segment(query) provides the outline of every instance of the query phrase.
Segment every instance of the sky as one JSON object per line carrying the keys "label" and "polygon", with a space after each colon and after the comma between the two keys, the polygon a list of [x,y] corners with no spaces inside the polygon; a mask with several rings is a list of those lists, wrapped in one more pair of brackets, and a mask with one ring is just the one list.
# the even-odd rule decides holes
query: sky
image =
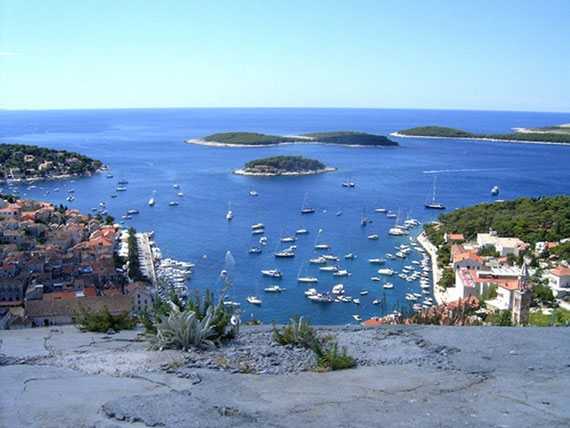
{"label": "sky", "polygon": [[0,0],[0,109],[144,108],[167,107],[324,107],[458,109],[570,112],[570,0],[428,0],[319,0],[256,1],[252,0],[151,0]]}

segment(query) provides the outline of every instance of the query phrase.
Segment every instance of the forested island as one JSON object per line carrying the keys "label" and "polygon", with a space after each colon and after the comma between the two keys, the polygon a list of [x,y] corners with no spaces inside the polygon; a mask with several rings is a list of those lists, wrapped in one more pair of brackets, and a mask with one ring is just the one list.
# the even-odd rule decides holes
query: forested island
{"label": "forested island", "polygon": [[233,170],[234,173],[240,175],[265,176],[277,176],[281,175],[290,176],[318,174],[333,171],[336,169],[328,167],[318,160],[304,158],[301,156],[276,156],[266,158],[253,160],[246,163],[243,169]]}
{"label": "forested island", "polygon": [[520,142],[551,144],[570,144],[570,125],[560,125],[556,126],[537,128],[515,128],[515,133],[501,134],[479,134],[448,127],[434,126],[428,126],[416,127],[396,132],[391,134],[392,136],[405,137],[428,138],[442,138],[461,139]]}
{"label": "forested island", "polygon": [[63,150],[54,150],[35,146],[12,144],[0,144],[0,181],[19,180],[32,180],[58,178],[89,175],[102,171],[107,168],[98,160],[95,160],[75,152],[70,152]]}
{"label": "forested island", "polygon": [[239,147],[263,146],[285,144],[332,144],[356,147],[365,146],[376,146],[380,147],[389,146],[398,146],[398,144],[384,136],[352,131],[337,131],[333,132],[319,132],[288,136],[269,135],[265,134],[250,132],[230,132],[213,134],[205,137],[186,141],[187,143],[194,144],[216,146]]}
{"label": "forested island", "polygon": [[564,195],[558,195],[554,197],[530,198],[521,198],[509,201],[478,204],[474,206],[455,210],[446,214],[440,214],[438,218],[440,224],[438,237],[427,235],[433,243],[439,245],[444,233],[463,234],[466,240],[474,239],[477,234],[492,229],[496,231],[499,236],[513,236],[533,245],[540,241],[558,241],[570,237],[570,196]]}

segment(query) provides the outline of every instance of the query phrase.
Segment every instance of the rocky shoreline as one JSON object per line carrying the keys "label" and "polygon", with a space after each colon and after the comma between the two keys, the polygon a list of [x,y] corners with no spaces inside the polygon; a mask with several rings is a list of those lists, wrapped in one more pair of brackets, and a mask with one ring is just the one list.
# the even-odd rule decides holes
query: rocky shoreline
{"label": "rocky shoreline", "polygon": [[503,139],[497,139],[480,137],[454,137],[432,136],[408,135],[402,134],[398,132],[394,132],[389,134],[390,136],[404,138],[434,139],[460,140],[475,141],[483,141],[496,142],[513,143],[530,144],[551,145],[555,145],[566,146],[570,145],[570,144],[566,143],[555,142],[539,141],[534,141],[510,139],[509,140]]}

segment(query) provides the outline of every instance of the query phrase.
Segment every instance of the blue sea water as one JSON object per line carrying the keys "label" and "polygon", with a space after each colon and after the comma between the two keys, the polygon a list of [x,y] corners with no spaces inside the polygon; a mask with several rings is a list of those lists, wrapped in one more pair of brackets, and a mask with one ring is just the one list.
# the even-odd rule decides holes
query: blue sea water
{"label": "blue sea water", "polygon": [[[87,178],[36,183],[38,188],[27,190],[27,185],[16,186],[25,197],[73,206],[86,213],[103,201],[118,220],[129,208],[141,211],[126,223],[142,231],[155,230],[155,239],[165,256],[197,263],[189,284],[190,289],[222,289],[221,269],[227,269],[232,282],[228,297],[241,302],[245,318],[284,322],[296,313],[309,316],[317,324],[340,324],[353,322],[353,313],[365,318],[383,313],[372,301],[386,294],[387,310],[405,306],[404,294],[419,291],[418,283],[408,283],[395,276],[390,279],[396,287],[385,291],[379,283],[370,280],[378,268],[366,259],[383,256],[408,239],[388,236],[387,231],[394,222],[373,210],[381,206],[427,223],[439,214],[422,207],[431,187],[434,172],[438,178],[437,199],[451,209],[491,201],[490,188],[500,185],[502,199],[570,193],[570,147],[523,144],[446,140],[396,139],[401,148],[354,148],[318,145],[291,145],[261,148],[216,148],[184,144],[184,140],[218,132],[245,130],[277,134],[294,134],[314,131],[355,130],[385,135],[401,129],[429,124],[454,127],[480,133],[509,132],[512,127],[542,126],[570,122],[570,114],[558,113],[361,109],[153,109],[143,110],[0,111],[0,142],[30,144],[76,151],[104,161],[115,176],[109,180],[105,174]],[[282,154],[298,154],[320,160],[339,171],[316,176],[289,178],[257,178],[232,175],[232,171],[251,159]],[[342,281],[349,294],[362,300],[360,307],[350,303],[314,304],[303,296],[307,286],[296,284],[297,273],[319,277],[318,291],[329,291],[334,284]],[[313,247],[320,228],[319,243],[330,243],[334,254],[356,253],[358,259],[339,263],[353,275],[338,280],[306,262],[315,255]],[[310,234],[298,238],[295,259],[276,260],[273,255],[280,237],[291,235],[299,228],[309,228]],[[265,222],[268,243],[261,255],[248,255],[249,247],[258,244],[249,227],[256,222]],[[281,282],[260,276],[261,269],[277,268],[285,273]],[[386,266],[398,270],[420,256],[416,254],[404,261],[387,261]],[[280,294],[263,294],[263,287],[277,283],[287,290]],[[111,199],[120,178],[128,179],[128,190]],[[257,294],[264,300],[259,308],[245,303],[246,295]],[[301,216],[300,209],[305,195],[316,214]],[[349,173],[357,188],[347,190],[339,185]],[[363,210],[372,221],[366,228],[359,225]],[[235,218],[229,223],[225,218],[230,199]],[[74,188],[76,200],[69,204],[65,200],[68,189]],[[178,198],[174,183],[178,183],[185,196]],[[147,203],[154,191],[156,205],[150,208]],[[378,242],[366,239],[372,233],[380,234]],[[167,204],[174,199],[181,203],[174,208]],[[252,187],[260,193],[258,197],[250,197]],[[359,297],[361,289],[370,293]]]}

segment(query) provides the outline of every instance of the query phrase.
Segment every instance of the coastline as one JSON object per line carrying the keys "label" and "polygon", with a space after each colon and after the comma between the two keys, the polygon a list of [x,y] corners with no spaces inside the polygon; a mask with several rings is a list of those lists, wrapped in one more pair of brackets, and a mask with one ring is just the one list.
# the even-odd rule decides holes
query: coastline
{"label": "coastline", "polygon": [[431,258],[432,270],[433,292],[437,305],[440,305],[448,302],[448,295],[447,291],[438,285],[442,275],[441,269],[438,267],[437,260],[437,250],[435,246],[430,242],[424,232],[423,232],[416,238],[419,244],[427,251]]}
{"label": "coastline", "polygon": [[27,178],[7,179],[0,179],[0,183],[8,183],[6,184],[15,183],[32,183],[42,181],[60,180],[67,179],[72,179],[79,178],[90,177],[94,175],[103,173],[109,169],[106,165],[103,167],[98,169],[94,172],[80,175],[68,174],[64,174],[49,176],[40,176]]}
{"label": "coastline", "polygon": [[283,171],[285,172],[269,173],[251,172],[244,169],[240,169],[232,170],[233,174],[246,176],[265,177],[285,176],[289,177],[302,176],[314,175],[319,174],[336,171],[337,168],[327,167],[323,169],[312,171],[289,172]]}
{"label": "coastline", "polygon": [[398,132],[394,132],[389,134],[390,136],[404,138],[436,139],[459,140],[481,141],[498,142],[509,143],[532,144],[549,145],[566,146],[570,146],[570,143],[565,143],[541,141],[514,140],[509,140],[489,138],[465,137],[451,137],[429,136],[409,135],[401,134]]}
{"label": "coastline", "polygon": [[328,143],[324,143],[314,140],[301,141],[270,144],[234,144],[203,140],[202,138],[184,140],[186,144],[200,145],[202,146],[217,147],[242,148],[252,148],[271,147],[289,145],[300,145],[315,144],[331,146],[335,146],[357,148],[388,148],[401,147],[399,146],[365,145],[346,144]]}

